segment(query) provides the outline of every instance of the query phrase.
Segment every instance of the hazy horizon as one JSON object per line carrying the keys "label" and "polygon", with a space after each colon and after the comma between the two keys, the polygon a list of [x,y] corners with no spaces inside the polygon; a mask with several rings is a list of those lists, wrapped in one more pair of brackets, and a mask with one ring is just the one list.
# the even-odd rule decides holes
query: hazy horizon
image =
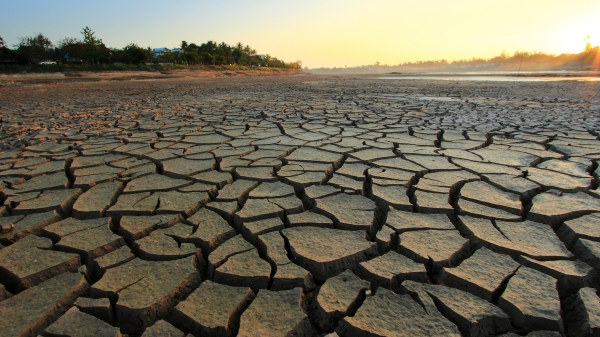
{"label": "hazy horizon", "polygon": [[239,42],[252,46],[260,54],[269,54],[289,62],[299,60],[308,68],[356,66],[376,63],[395,65],[407,61],[446,59],[450,61],[475,57],[488,58],[498,55],[503,51],[510,55],[516,51],[538,51],[555,54],[580,52],[585,45],[584,38],[589,35],[592,45],[600,45],[600,2],[587,0],[557,1],[532,0],[525,2],[514,0],[499,2],[468,0],[451,2],[436,0],[407,3],[385,0],[359,1],[352,0],[340,1],[307,0],[298,5],[292,2],[258,1],[251,3],[236,0],[220,3],[187,0],[169,1],[158,0],[121,2],[108,0],[101,3],[85,4],[71,0],[52,2],[37,0],[24,0],[17,2],[5,1],[0,18],[0,34],[9,46],[16,44],[19,38],[41,32],[55,42],[64,37],[80,37],[81,28],[89,26],[108,47],[122,47],[132,42],[144,47],[177,47],[182,40],[199,44],[210,40],[232,44]]}

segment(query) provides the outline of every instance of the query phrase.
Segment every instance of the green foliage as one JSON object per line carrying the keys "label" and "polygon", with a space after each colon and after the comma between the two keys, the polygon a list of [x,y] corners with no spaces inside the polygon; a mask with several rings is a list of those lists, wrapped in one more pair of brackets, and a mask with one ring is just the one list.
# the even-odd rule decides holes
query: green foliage
{"label": "green foliage", "polygon": [[213,54],[206,52],[201,53],[202,61],[204,64],[215,65],[215,58]]}
{"label": "green foliage", "polygon": [[199,63],[199,57],[197,53],[198,52],[190,52],[186,51],[183,55],[183,59],[187,64],[194,65]]}
{"label": "green foliage", "polygon": [[82,59],[83,49],[83,43],[76,38],[69,37],[65,37],[59,41],[55,50],[56,54],[62,60],[66,62],[75,62]]}
{"label": "green foliage", "polygon": [[90,46],[99,46],[103,45],[102,40],[95,37],[95,32],[93,32],[87,25],[81,32],[84,38],[83,41],[84,44]]}
{"label": "green foliage", "polygon": [[21,73],[25,72],[34,73],[44,73],[63,72],[68,73],[80,71],[136,71],[161,72],[186,69],[186,70],[209,71],[259,71],[269,73],[274,72],[297,71],[295,70],[278,68],[260,67],[251,67],[236,65],[223,65],[219,66],[205,65],[194,65],[172,64],[168,65],[152,64],[141,64],[137,65],[129,64],[124,65],[104,64],[86,64],[82,65],[62,64],[63,65],[25,66],[6,66],[0,65],[0,73]]}
{"label": "green foliage", "polygon": [[17,56],[15,51],[3,46],[4,47],[0,47],[0,63],[7,63],[16,62]]}
{"label": "green foliage", "polygon": [[43,60],[52,58],[53,55],[52,42],[46,37],[41,33],[36,34],[38,35],[27,37],[23,37],[19,39],[19,43],[15,45],[16,49],[16,57],[20,62],[25,63],[30,63],[37,62]]}
{"label": "green foliage", "polygon": [[149,60],[150,56],[150,52],[148,49],[140,47],[137,44],[131,43],[121,50],[117,49],[113,49],[111,54],[112,58],[111,61],[116,62],[128,64],[133,64],[137,65],[140,64],[145,63]]}
{"label": "green foliage", "polygon": [[[58,60],[70,64],[91,64],[96,65],[117,63],[123,69],[122,64],[140,65],[146,63],[169,65],[174,64],[181,65],[261,67],[295,69],[301,69],[301,63],[287,63],[270,56],[258,56],[255,49],[240,42],[232,46],[222,42],[208,41],[199,45],[185,41],[181,41],[181,52],[166,51],[162,53],[153,54],[149,48],[143,48],[134,43],[128,45],[121,49],[109,49],[91,28],[87,26],[81,30],[82,39],[66,37],[58,41],[56,48],[41,32],[37,36],[22,38],[15,51],[0,46],[0,60],[4,63],[19,63],[23,64],[32,63],[46,59]],[[5,44],[0,36],[0,43]],[[50,66],[43,69],[50,69]]]}
{"label": "green foliage", "polygon": [[82,59],[87,62],[96,63],[107,62],[110,55],[109,49],[103,44],[102,40],[95,37],[95,33],[90,28],[86,26],[81,32],[83,36],[83,47],[81,53]]}
{"label": "green foliage", "polygon": [[16,57],[16,52],[6,47],[6,45],[2,37],[0,35],[0,63],[9,62],[13,61]]}

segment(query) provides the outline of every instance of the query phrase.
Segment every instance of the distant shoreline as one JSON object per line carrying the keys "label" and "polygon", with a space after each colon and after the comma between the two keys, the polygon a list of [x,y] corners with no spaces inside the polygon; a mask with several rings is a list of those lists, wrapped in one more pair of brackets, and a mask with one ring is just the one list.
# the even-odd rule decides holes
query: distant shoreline
{"label": "distant shoreline", "polygon": [[519,71],[513,68],[493,70],[494,69],[462,70],[426,69],[408,69],[404,71],[377,69],[366,69],[362,70],[350,69],[343,69],[330,69],[326,70],[318,69],[311,69],[305,70],[306,73],[322,75],[339,75],[343,74],[352,75],[359,75],[364,74],[369,75],[404,76],[497,76],[554,76],[600,76],[600,70],[590,69],[555,69],[551,68],[543,69],[523,69]]}
{"label": "distant shoreline", "polygon": [[122,69],[93,70],[32,72],[4,73],[0,72],[0,86],[6,86],[30,84],[43,84],[66,83],[116,81],[136,81],[170,79],[181,78],[202,78],[235,77],[278,76],[286,76],[302,74],[302,70],[296,70],[280,68],[236,67],[238,68],[218,66],[204,69],[194,66],[194,68],[176,69],[166,69],[150,71],[146,70]]}
{"label": "distant shoreline", "polygon": [[495,72],[491,71],[484,71],[480,72],[436,72],[408,73],[392,72],[384,75],[389,75],[401,77],[404,76],[424,76],[422,77],[433,76],[465,77],[474,76],[505,76],[516,77],[514,76],[523,77],[579,77],[583,76],[590,77],[600,77],[600,71],[524,71],[520,72],[510,71],[499,71]]}

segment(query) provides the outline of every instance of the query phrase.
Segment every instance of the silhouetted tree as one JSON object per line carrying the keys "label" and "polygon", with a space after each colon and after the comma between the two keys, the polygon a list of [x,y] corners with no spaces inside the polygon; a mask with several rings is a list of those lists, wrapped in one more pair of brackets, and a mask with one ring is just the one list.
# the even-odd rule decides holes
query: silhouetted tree
{"label": "silhouetted tree", "polygon": [[53,57],[54,55],[52,47],[52,42],[46,37],[42,33],[38,33],[37,35],[30,37],[23,37],[19,39],[19,43],[15,46],[17,49],[17,57],[19,61],[24,63],[35,62]]}
{"label": "silhouetted tree", "polygon": [[15,51],[8,48],[5,43],[1,36],[0,38],[0,63],[9,63],[16,62],[17,60],[17,56]]}
{"label": "silhouetted tree", "polygon": [[96,38],[95,32],[91,30],[87,25],[81,32],[83,36],[83,59],[87,61],[91,61],[93,63],[100,63],[101,59],[108,60],[109,51],[103,43],[101,39]]}
{"label": "silhouetted tree", "polygon": [[137,44],[132,43],[123,48],[125,58],[124,63],[138,64],[145,63],[150,57],[150,52],[146,49],[138,46]]}
{"label": "silhouetted tree", "polygon": [[72,61],[81,59],[82,49],[83,51],[83,45],[81,41],[76,38],[66,37],[58,41],[57,46],[55,49],[56,52],[60,58],[66,61]]}

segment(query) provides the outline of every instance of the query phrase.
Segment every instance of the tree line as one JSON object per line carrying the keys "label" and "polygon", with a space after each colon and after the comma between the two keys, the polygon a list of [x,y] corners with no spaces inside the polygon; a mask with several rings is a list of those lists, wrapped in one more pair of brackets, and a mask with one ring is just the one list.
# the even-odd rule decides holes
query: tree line
{"label": "tree line", "polygon": [[32,64],[47,60],[70,64],[145,64],[149,63],[168,64],[208,65],[219,66],[223,65],[262,66],[280,68],[301,69],[301,61],[285,62],[269,55],[258,55],[255,49],[241,43],[230,45],[224,42],[219,43],[208,41],[199,45],[194,43],[181,42],[180,48],[153,53],[150,47],[144,48],[134,43],[129,44],[123,48],[108,48],[88,26],[81,31],[82,38],[65,37],[55,44],[48,37],[41,33],[36,35],[19,38],[19,42],[9,49],[0,35],[0,64],[17,64],[21,65]]}
{"label": "tree line", "polygon": [[524,65],[528,66],[535,65],[550,67],[592,67],[600,65],[600,46],[594,46],[589,42],[589,38],[586,38],[583,52],[573,54],[565,53],[557,55],[541,52],[537,52],[517,51],[510,55],[503,51],[500,55],[488,59],[484,58],[477,58],[457,60],[450,62],[445,60],[423,61],[399,63],[398,67],[441,67],[448,66],[463,67],[505,65]]}
{"label": "tree line", "polygon": [[578,53],[565,53],[557,55],[541,52],[537,52],[517,51],[510,55],[503,51],[501,54],[491,58],[475,58],[450,61],[444,59],[407,62],[400,63],[396,65],[381,64],[377,62],[371,65],[365,65],[356,67],[332,68],[318,68],[312,70],[317,72],[321,71],[328,72],[332,71],[337,72],[380,72],[401,71],[442,70],[469,70],[473,69],[512,70],[516,70],[520,68],[536,70],[551,69],[600,70],[600,46],[592,46],[588,37],[584,40],[585,44],[584,49]]}

